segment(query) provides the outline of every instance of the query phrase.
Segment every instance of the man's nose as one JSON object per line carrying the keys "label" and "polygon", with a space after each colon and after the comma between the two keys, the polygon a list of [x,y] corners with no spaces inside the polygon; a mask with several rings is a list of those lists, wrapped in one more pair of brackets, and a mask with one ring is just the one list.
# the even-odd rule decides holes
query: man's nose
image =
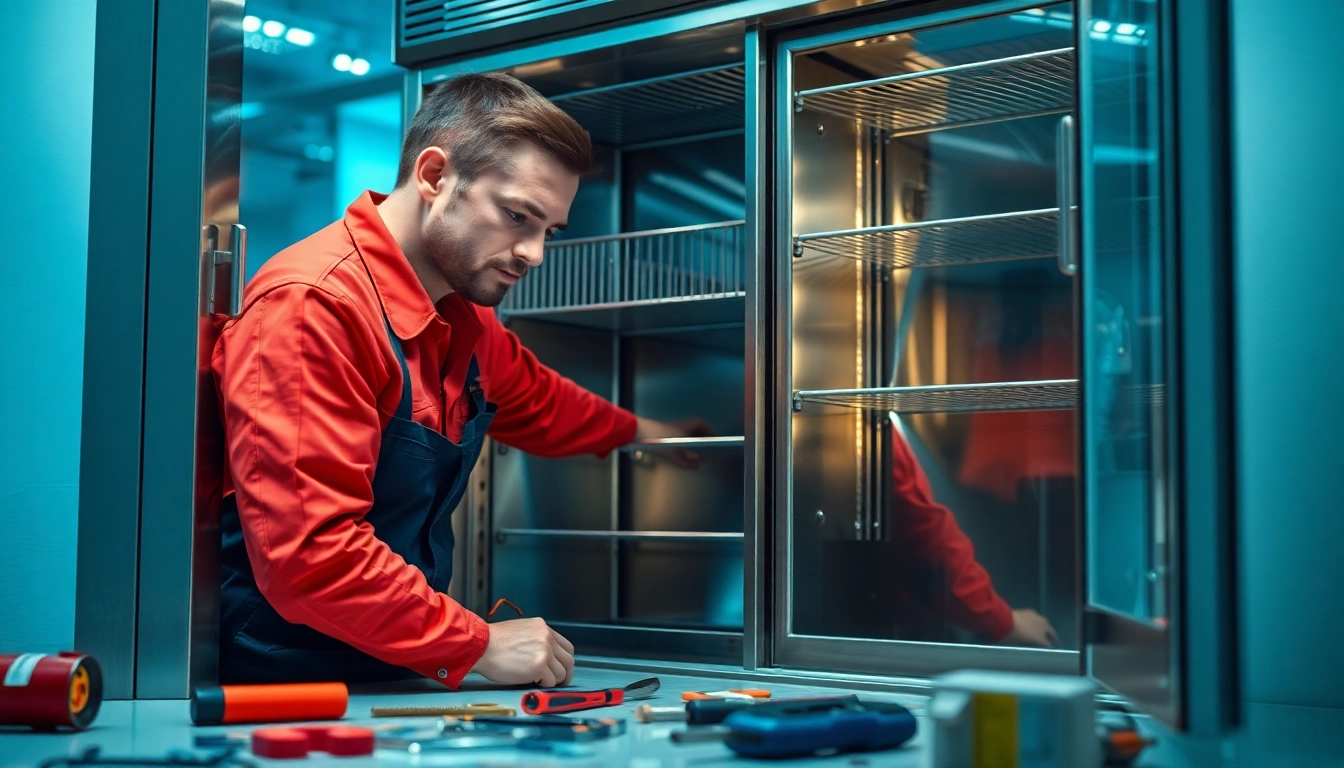
{"label": "man's nose", "polygon": [[524,239],[518,242],[513,250],[513,255],[517,258],[523,259],[531,269],[540,266],[544,259],[545,235],[537,237]]}

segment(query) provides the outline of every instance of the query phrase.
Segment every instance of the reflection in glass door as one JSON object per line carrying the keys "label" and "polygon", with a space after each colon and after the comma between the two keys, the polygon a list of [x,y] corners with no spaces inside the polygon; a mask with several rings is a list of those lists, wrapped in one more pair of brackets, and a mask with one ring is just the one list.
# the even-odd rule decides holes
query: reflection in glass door
{"label": "reflection in glass door", "polygon": [[1133,0],[1097,0],[1086,4],[1088,27],[1081,31],[1083,115],[1082,166],[1083,238],[1084,267],[1082,276],[1084,341],[1086,502],[1088,521],[1089,602],[1120,614],[1158,623],[1167,615],[1170,485],[1167,480],[1168,442],[1165,402],[1169,322],[1164,288],[1168,264],[1162,241],[1162,187],[1158,4]]}
{"label": "reflection in glass door", "polygon": [[927,674],[968,665],[1064,672],[1076,671],[1080,594],[1078,551],[1074,278],[1060,251],[1061,200],[1059,122],[1074,111],[1074,13],[1069,2],[1032,7],[1002,3],[972,11],[946,12],[784,45],[780,167],[792,170],[780,208],[787,323],[787,420],[779,422],[789,453],[781,492],[789,501],[779,608],[786,625],[776,656],[784,664],[884,673]]}

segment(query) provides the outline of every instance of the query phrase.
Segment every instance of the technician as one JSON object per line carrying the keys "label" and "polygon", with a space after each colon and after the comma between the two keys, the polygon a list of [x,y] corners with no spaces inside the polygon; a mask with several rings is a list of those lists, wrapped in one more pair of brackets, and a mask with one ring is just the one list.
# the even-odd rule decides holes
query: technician
{"label": "technician", "polygon": [[538,617],[487,624],[445,594],[452,571],[453,539],[450,519],[487,435],[531,454],[554,457],[607,453],[637,439],[705,434],[703,422],[667,424],[635,417],[542,365],[498,320],[494,311],[512,285],[542,263],[545,239],[564,227],[579,181],[592,165],[590,137],[575,121],[530,88],[505,75],[486,74],[455,77],[426,96],[404,140],[396,188],[387,196],[365,192],[339,221],[269,259],[247,286],[242,314],[225,327],[212,356],[227,441],[222,541],[221,679],[226,683],[335,680],[373,682],[424,676],[454,688],[473,670],[498,683],[558,686],[571,678],[574,647]]}

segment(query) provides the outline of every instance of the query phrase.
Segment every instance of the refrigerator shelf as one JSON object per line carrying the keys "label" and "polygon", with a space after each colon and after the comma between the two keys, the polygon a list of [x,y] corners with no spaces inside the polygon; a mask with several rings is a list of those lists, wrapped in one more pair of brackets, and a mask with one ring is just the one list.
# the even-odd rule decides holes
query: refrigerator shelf
{"label": "refrigerator shelf", "polygon": [[544,263],[516,284],[499,307],[500,319],[525,318],[600,329],[628,331],[744,322],[745,275],[743,270],[744,224],[741,220],[719,223],[554,242],[547,246]]}
{"label": "refrigerator shelf", "polygon": [[742,128],[744,124],[745,104],[744,97],[745,78],[743,65],[723,66],[552,96],[550,100],[568,113],[589,131],[595,143],[618,147]]}
{"label": "refrigerator shelf", "polygon": [[799,235],[794,238],[794,256],[801,257],[807,249],[830,255],[863,260],[893,268],[943,267],[986,262],[1054,257],[1058,250],[1058,208],[1038,210]]}
{"label": "refrigerator shelf", "polygon": [[809,109],[859,122],[901,136],[1007,120],[1071,111],[1074,99],[1074,49],[1065,48],[801,91],[795,95],[795,110]]}
{"label": "refrigerator shelf", "polygon": [[796,391],[793,396],[793,409],[798,412],[806,402],[871,410],[883,410],[901,413],[947,413],[989,411],[1064,410],[1075,408],[1077,402],[1077,380],[1049,380],[1025,382],[947,385],[840,390]]}

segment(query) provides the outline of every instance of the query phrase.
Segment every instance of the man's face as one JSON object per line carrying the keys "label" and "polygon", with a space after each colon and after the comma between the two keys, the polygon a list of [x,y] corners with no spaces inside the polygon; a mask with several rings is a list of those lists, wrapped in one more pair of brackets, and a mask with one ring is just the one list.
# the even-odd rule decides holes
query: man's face
{"label": "man's face", "polygon": [[451,288],[472,303],[492,308],[501,302],[510,286],[543,261],[543,249],[547,237],[565,226],[580,179],[544,151],[525,141],[514,148],[507,161],[479,176],[466,190],[447,188],[434,199],[424,233],[425,252]]}

